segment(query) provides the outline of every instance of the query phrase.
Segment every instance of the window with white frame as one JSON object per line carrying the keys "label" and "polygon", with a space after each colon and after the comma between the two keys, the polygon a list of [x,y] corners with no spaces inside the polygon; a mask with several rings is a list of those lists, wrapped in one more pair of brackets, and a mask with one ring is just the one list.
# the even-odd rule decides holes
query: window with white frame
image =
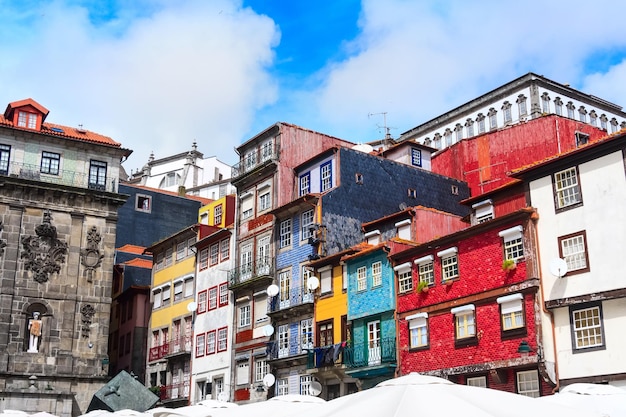
{"label": "window with white frame", "polygon": [[254,204],[253,191],[249,190],[241,194],[241,200],[240,205],[242,216],[242,220],[244,220],[252,217],[254,213]]}
{"label": "window with white frame", "polygon": [[276,390],[276,394],[277,396],[288,395],[289,393],[289,389],[288,378],[281,378],[276,381],[276,386],[277,386]]}
{"label": "window with white frame", "polygon": [[474,220],[473,224],[478,224],[486,222],[494,218],[494,209],[493,205],[492,200],[488,199],[474,204],[471,206],[474,211]]}
{"label": "window with white frame", "polygon": [[164,306],[168,306],[170,303],[170,298],[171,288],[169,284],[162,287],[162,298],[163,304]]}
{"label": "window with white frame", "polygon": [[320,191],[323,192],[331,188],[332,188],[332,161],[329,161],[321,165],[320,170]]}
{"label": "window with white frame", "polygon": [[261,156],[261,162],[267,161],[267,160],[271,159],[273,152],[273,143],[271,139],[268,141],[264,142],[261,146],[260,150]]}
{"label": "window with white frame", "polygon": [[422,165],[422,154],[420,149],[415,148],[411,148],[411,165],[421,167]]}
{"label": "window with white frame", "polygon": [[164,266],[167,267],[172,265],[173,259],[173,248],[168,248],[165,252]]}
{"label": "window with white frame", "polygon": [[579,117],[579,121],[585,123],[586,123],[586,118],[587,112],[584,106],[580,106],[579,111],[578,109]]}
{"label": "window with white frame", "polygon": [[302,351],[303,353],[307,349],[313,349],[314,345],[313,320],[312,317],[304,320],[301,320],[300,325],[300,340]]}
{"label": "window with white frame", "polygon": [[187,242],[182,242],[177,244],[176,253],[176,260],[179,261],[185,258],[186,257],[187,247]]}
{"label": "window with white frame", "polygon": [[241,328],[245,327],[250,326],[251,322],[251,308],[249,304],[245,304],[247,305],[240,306],[239,309],[239,327]]}
{"label": "window with white frame", "polygon": [[162,304],[162,289],[160,288],[155,288],[153,291],[153,309],[161,308]]}
{"label": "window with white frame", "polygon": [[515,261],[516,263],[524,258],[523,231],[522,225],[520,225],[501,231],[497,234],[503,239],[504,255],[504,260],[509,259]]}
{"label": "window with white frame", "polygon": [[217,301],[218,291],[217,287],[212,287],[208,289],[208,310],[212,310],[217,308]]}
{"label": "window with white frame", "polygon": [[505,101],[502,107],[503,115],[503,120],[505,124],[510,123],[511,123],[512,120],[511,105],[508,101]]}
{"label": "window with white frame", "polygon": [[430,286],[435,283],[434,272],[434,258],[431,254],[417,259],[413,261],[418,267],[419,282],[423,282],[427,285]]}
{"label": "window with white frame", "polygon": [[555,113],[560,116],[562,115],[562,100],[558,97],[556,97],[554,101],[555,109]]}
{"label": "window with white frame", "polygon": [[210,249],[206,248],[200,251],[198,264],[199,270],[203,270],[208,268],[209,262],[209,250]]}
{"label": "window with white frame", "polygon": [[246,362],[239,362],[237,363],[236,374],[236,384],[239,385],[244,385],[249,383],[249,364],[246,360]]}
{"label": "window with white frame", "polygon": [[413,288],[413,284],[411,263],[409,262],[402,264],[394,267],[394,271],[398,274],[398,289],[399,293],[405,293],[411,291]]}
{"label": "window with white frame", "polygon": [[205,333],[196,335],[196,357],[201,357],[205,355],[205,346],[206,348],[205,341]]}
{"label": "window with white frame", "polygon": [[230,238],[227,238],[220,241],[220,262],[227,260],[230,256]]}
{"label": "window with white frame", "polygon": [[382,285],[382,263],[381,261],[377,261],[372,264],[372,286],[374,287]]}
{"label": "window with white frame", "polygon": [[37,124],[37,114],[35,113],[26,112],[22,111],[18,111],[18,126],[21,127],[27,127],[31,129],[35,129]]}
{"label": "window with white frame", "polygon": [[357,268],[357,291],[363,291],[367,289],[367,268],[364,266]]}
{"label": "window with white frame", "polygon": [[306,172],[308,173],[302,174],[299,178],[299,196],[302,196],[307,194],[311,192],[310,183],[310,172]]}
{"label": "window with white frame", "polygon": [[473,338],[476,336],[475,307],[471,304],[462,306],[451,309],[451,313],[455,316],[455,338],[458,342],[460,340]]}
{"label": "window with white frame", "polygon": [[289,355],[289,324],[278,325],[277,337],[278,341],[278,357],[280,358],[285,357]]}
{"label": "window with white frame", "polygon": [[586,272],[590,270],[589,265],[588,254],[586,240],[586,231],[581,231],[575,233],[563,236],[558,238],[559,246],[559,253],[561,258],[566,261],[568,274]]}
{"label": "window with white frame", "polygon": [[518,109],[519,113],[520,116],[524,116],[527,115],[527,98],[522,94],[520,94],[517,99],[516,101],[518,105]]}
{"label": "window with white frame", "polygon": [[45,174],[58,175],[60,166],[60,154],[56,153],[49,152],[43,151],[41,159],[40,172]]}
{"label": "window with white frame", "polygon": [[314,380],[312,375],[301,375],[300,378],[300,395],[312,395],[311,390],[311,384]]}
{"label": "window with white frame", "polygon": [[527,371],[520,371],[516,373],[517,393],[523,395],[535,398],[540,396],[538,370],[529,370]]}
{"label": "window with white frame", "polygon": [[574,351],[592,348],[604,348],[603,325],[602,311],[600,302],[594,304],[588,304],[584,306],[578,306],[570,307],[570,317],[572,332],[572,338]]}
{"label": "window with white frame", "polygon": [[448,147],[452,145],[452,132],[449,128],[444,131],[444,142],[446,147]]}
{"label": "window with white frame", "polygon": [[219,245],[220,244],[216,243],[210,246],[210,265],[212,266],[216,265],[219,261]]}
{"label": "window with white frame", "polygon": [[216,398],[219,398],[219,394],[220,394],[225,391],[224,386],[224,379],[220,377],[221,378],[213,378],[213,382],[214,390]]}
{"label": "window with white frame", "polygon": [[216,353],[216,332],[217,331],[213,330],[206,333],[206,353],[207,355]]}
{"label": "window with white frame", "polygon": [[292,229],[291,225],[292,223],[290,218],[280,222],[279,231],[279,236],[280,248],[284,248],[290,246],[291,246],[291,235]]}
{"label": "window with white frame", "polygon": [[229,299],[229,294],[228,287],[227,283],[223,283],[219,285],[219,306],[222,307],[228,305]]}
{"label": "window with white frame", "polygon": [[491,108],[488,113],[489,122],[489,126],[490,130],[495,130],[497,127],[497,111],[493,108]]}
{"label": "window with white frame", "polygon": [[459,123],[457,123],[454,129],[455,133],[455,143],[460,142],[463,138],[463,128],[461,124]]}
{"label": "window with white frame", "polygon": [[284,270],[279,272],[278,277],[279,292],[280,304],[281,308],[287,307],[290,305],[291,295],[290,287],[291,275],[291,270]]}
{"label": "window with white frame", "polygon": [[544,92],[541,97],[542,105],[542,112],[546,114],[550,113],[550,98],[547,92]]}
{"label": "window with white frame", "polygon": [[441,259],[442,279],[442,283],[459,277],[458,260],[458,251],[456,247],[453,247],[439,252],[438,251],[437,256]]}
{"label": "window with white frame", "polygon": [[396,234],[398,238],[406,240],[411,240],[411,221],[410,219],[406,219],[399,222],[395,223],[396,230]]}
{"label": "window with white frame", "polygon": [[478,126],[477,128],[478,134],[484,133],[486,131],[485,122],[485,116],[481,113],[479,113],[476,118],[476,119]]}
{"label": "window with white frame", "polygon": [[577,167],[572,167],[554,174],[553,178],[554,188],[556,196],[556,201],[557,209],[561,209],[566,207],[575,205],[582,202],[582,199],[580,187],[578,179],[578,174]]}
{"label": "window with white frame", "polygon": [[428,325],[427,327],[428,313],[418,313],[413,315],[406,317],[408,323],[409,333],[409,341],[411,349],[424,348],[428,346]]}
{"label": "window with white frame", "polygon": [[197,300],[197,313],[199,314],[203,313],[207,311],[207,290],[203,290],[198,293]]}
{"label": "window with white frame", "polygon": [[327,268],[329,269],[321,270],[319,271],[320,275],[320,292],[323,294],[330,293],[332,290],[332,268]]}
{"label": "window with white frame", "polygon": [[483,388],[487,388],[487,380],[486,376],[479,376],[475,377],[467,377],[466,380],[466,385],[471,386],[479,387]]}
{"label": "window with white frame", "polygon": [[213,225],[216,226],[217,226],[221,225],[222,221],[222,206],[221,204],[214,207],[214,221]]}
{"label": "window with white frame", "polygon": [[217,351],[219,352],[226,351],[227,349],[227,344],[228,328],[224,327],[217,330]]}
{"label": "window with white frame", "polygon": [[259,196],[259,211],[263,211],[267,210],[271,208],[271,200],[269,191],[264,193]]}
{"label": "window with white frame", "polygon": [[574,119],[574,113],[575,107],[573,103],[574,102],[569,101],[566,105],[567,111],[567,117],[571,119]]}
{"label": "window with white frame", "polygon": [[381,234],[380,230],[374,230],[368,232],[364,234],[364,238],[367,243],[371,245],[376,245],[380,243],[380,238]]}
{"label": "window with white frame", "polygon": [[305,211],[301,215],[301,240],[305,240],[312,236],[311,226],[314,222],[314,210],[313,209]]}
{"label": "window with white frame", "polygon": [[186,278],[185,278],[183,283],[184,285],[184,290],[183,297],[186,298],[193,296],[194,292],[194,284],[193,277],[188,277]]}
{"label": "window with white frame", "polygon": [[262,382],[264,377],[269,373],[269,365],[266,359],[264,358],[262,359],[257,359],[255,362],[255,382]]}
{"label": "window with white frame", "polygon": [[469,117],[466,121],[465,125],[467,134],[467,137],[470,138],[474,136],[474,121],[470,118]]}
{"label": "window with white frame", "polygon": [[502,331],[505,332],[517,329],[524,328],[525,326],[523,303],[523,296],[519,293],[509,295],[497,298],[496,301],[500,308],[501,321]]}

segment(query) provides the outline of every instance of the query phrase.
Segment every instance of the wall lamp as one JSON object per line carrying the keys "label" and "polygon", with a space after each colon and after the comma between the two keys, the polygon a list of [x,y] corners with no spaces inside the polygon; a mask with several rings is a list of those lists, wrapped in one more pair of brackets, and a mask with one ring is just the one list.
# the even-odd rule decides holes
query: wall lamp
{"label": "wall lamp", "polygon": [[534,352],[534,351],[525,339],[524,341],[521,341],[518,347],[517,352],[523,357],[527,357],[530,353]]}

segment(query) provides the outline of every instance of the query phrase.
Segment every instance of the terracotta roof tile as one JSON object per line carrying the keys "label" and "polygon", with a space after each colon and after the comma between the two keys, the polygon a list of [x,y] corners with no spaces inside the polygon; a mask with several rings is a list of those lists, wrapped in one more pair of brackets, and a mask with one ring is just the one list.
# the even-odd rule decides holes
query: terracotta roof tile
{"label": "terracotta roof tile", "polygon": [[119,248],[117,248],[118,251],[137,254],[142,254],[145,249],[145,247],[139,246],[137,245],[127,244]]}
{"label": "terracotta roof tile", "polygon": [[142,259],[138,258],[134,258],[134,259],[128,261],[124,263],[124,265],[137,267],[151,269],[154,263],[150,260]]}

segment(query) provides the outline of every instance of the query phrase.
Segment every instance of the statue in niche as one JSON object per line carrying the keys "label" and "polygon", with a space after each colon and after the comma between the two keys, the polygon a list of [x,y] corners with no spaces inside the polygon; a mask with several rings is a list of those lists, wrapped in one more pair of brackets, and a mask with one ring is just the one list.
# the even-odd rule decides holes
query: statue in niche
{"label": "statue in niche", "polygon": [[32,317],[29,321],[28,328],[30,336],[29,337],[29,346],[27,352],[34,353],[38,352],[39,341],[42,334],[42,326],[43,324],[39,312],[34,312]]}
{"label": "statue in niche", "polygon": [[32,272],[35,280],[40,283],[48,282],[51,274],[59,272],[67,254],[67,243],[62,241],[57,238],[57,234],[56,227],[51,225],[51,216],[49,211],[45,211],[43,217],[43,223],[35,228],[36,236],[27,236],[22,239],[22,243],[23,251],[20,258],[25,259],[25,269]]}
{"label": "statue in niche", "polygon": [[93,274],[96,268],[100,267],[104,255],[100,253],[99,245],[102,239],[95,226],[92,226],[87,233],[87,248],[80,251],[82,265],[87,269],[87,278],[88,282],[92,282],[93,278]]}

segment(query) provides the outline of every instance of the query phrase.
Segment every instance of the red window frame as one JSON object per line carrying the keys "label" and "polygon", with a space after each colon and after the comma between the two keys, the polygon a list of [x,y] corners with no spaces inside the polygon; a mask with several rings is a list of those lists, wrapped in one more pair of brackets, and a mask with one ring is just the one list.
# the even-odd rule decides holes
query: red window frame
{"label": "red window frame", "polygon": [[[195,356],[196,358],[205,356],[206,348],[206,335],[205,333],[201,333],[196,335],[196,336]],[[199,340],[201,336],[205,340],[202,340],[202,345],[200,345],[200,341]],[[202,350],[200,355],[199,351],[200,347]]]}
{"label": "red window frame", "polygon": [[[221,327],[223,328],[218,328],[216,338],[216,348],[217,352],[227,351],[228,347],[228,327]],[[222,330],[224,333],[224,345],[223,349],[220,349],[220,340],[223,340],[219,337]]]}
{"label": "red window frame", "polygon": [[[215,286],[208,289],[207,301],[208,311],[216,309],[218,306],[218,288],[219,287]],[[212,300],[212,293],[215,293],[215,298],[214,296]]]}
{"label": "red window frame", "polygon": [[209,248],[205,248],[200,251],[198,265],[199,263],[199,270],[203,270],[208,268],[209,254]]}
{"label": "red window frame", "polygon": [[201,314],[207,312],[208,298],[207,290],[203,290],[198,293],[197,300],[198,300],[197,307],[197,314]]}
{"label": "red window frame", "polygon": [[[205,348],[206,355],[214,354],[216,353],[217,345],[217,335],[215,330],[210,331],[206,332],[206,350]],[[210,335],[214,336],[213,337],[214,344],[213,345],[213,349],[211,350],[209,349],[209,345]]]}
{"label": "red window frame", "polygon": [[[219,285],[218,296],[218,301],[219,307],[227,306],[229,302],[228,284],[227,283],[223,283]],[[223,294],[226,302],[222,302]]]}

